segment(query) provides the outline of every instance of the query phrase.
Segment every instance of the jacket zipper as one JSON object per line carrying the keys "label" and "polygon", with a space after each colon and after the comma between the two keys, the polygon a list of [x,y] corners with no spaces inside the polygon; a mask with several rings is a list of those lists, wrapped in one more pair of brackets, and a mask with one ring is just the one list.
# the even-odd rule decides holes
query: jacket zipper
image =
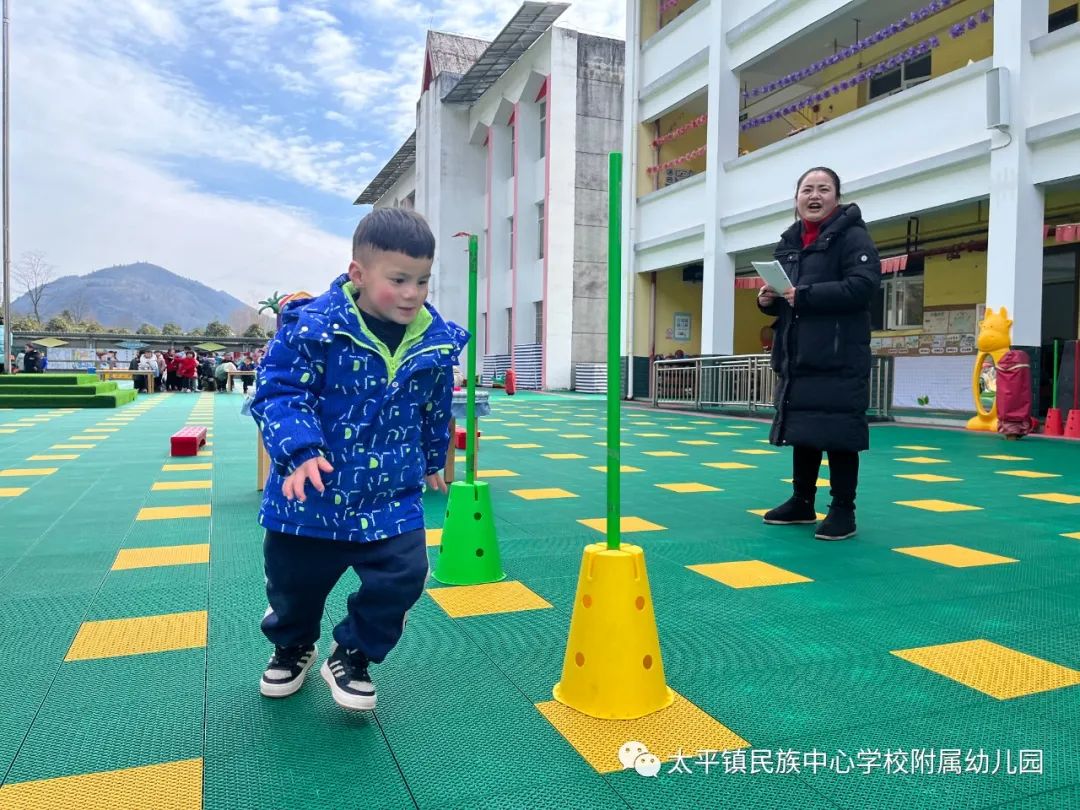
{"label": "jacket zipper", "polygon": [[833,352],[834,356],[839,355],[840,341],[840,324],[838,320],[835,325],[834,334]]}

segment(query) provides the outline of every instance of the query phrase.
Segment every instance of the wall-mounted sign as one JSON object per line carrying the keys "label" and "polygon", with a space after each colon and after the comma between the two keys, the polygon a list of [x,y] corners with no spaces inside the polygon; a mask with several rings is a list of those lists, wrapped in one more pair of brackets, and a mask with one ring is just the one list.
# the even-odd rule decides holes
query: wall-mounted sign
{"label": "wall-mounted sign", "polygon": [[673,336],[672,340],[679,341],[689,341],[691,338],[691,313],[674,313]]}

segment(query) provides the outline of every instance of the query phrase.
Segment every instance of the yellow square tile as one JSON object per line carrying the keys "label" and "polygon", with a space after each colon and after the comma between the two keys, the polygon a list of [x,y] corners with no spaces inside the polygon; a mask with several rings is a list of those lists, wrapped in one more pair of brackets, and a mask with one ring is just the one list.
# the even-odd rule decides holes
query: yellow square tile
{"label": "yellow square tile", "polygon": [[569,422],[567,426],[578,427],[590,427],[594,426],[594,423],[590,422]]}
{"label": "yellow square tile", "polygon": [[510,437],[502,435],[489,435],[481,434],[481,441],[495,441],[508,440]]}
{"label": "yellow square tile", "polygon": [[[619,446],[622,447],[631,447],[635,445],[624,441],[620,441]],[[607,446],[607,442],[595,442],[595,446],[605,447]]]}
{"label": "yellow square tile", "polygon": [[488,584],[465,586],[432,588],[427,591],[432,598],[450,617],[456,618],[550,608],[552,605],[518,581],[504,581]]}
{"label": "yellow square tile", "polygon": [[1020,495],[1024,498],[1060,504],[1073,505],[1080,504],[1080,496],[1071,494],[1061,493],[1039,493],[1035,494],[1030,494]]}
{"label": "yellow square tile", "polygon": [[732,429],[739,430],[753,430],[757,429],[756,426],[750,425],[731,425]]}
{"label": "yellow square tile", "polygon": [[14,434],[17,432],[17,429],[4,428],[0,428],[0,433],[5,435]]}
{"label": "yellow square tile", "polygon": [[1080,540],[1080,532],[1073,533],[1067,533],[1060,535],[1067,538],[1072,539]]}
{"label": "yellow square tile", "polygon": [[1005,700],[1080,684],[1080,672],[982,639],[893,651],[896,656],[995,698]]}
{"label": "yellow square tile", "polygon": [[700,425],[714,425],[716,424],[715,420],[692,420],[689,424]]}
{"label": "yellow square tile", "polygon": [[[826,488],[831,486],[830,480],[826,478],[819,477],[816,481],[815,486],[822,488]],[[792,484],[794,480],[790,478],[786,478],[781,480],[786,483]]]}
{"label": "yellow square tile", "polygon": [[896,458],[896,461],[900,462],[926,465],[948,463],[946,460],[929,457],[917,456],[913,457]]}
{"label": "yellow square tile", "polygon": [[48,449],[91,449],[96,447],[96,444],[79,443],[79,444],[62,443],[53,445]]}
{"label": "yellow square tile", "polygon": [[696,756],[698,751],[719,751],[746,748],[750,745],[735,733],[679,694],[674,692],[674,702],[666,708],[635,720],[607,720],[590,717],[553,700],[536,704],[537,709],[596,772],[604,774],[623,770],[619,757],[619,748],[630,741],[639,742],[667,768],[680,750],[687,757]]}
{"label": "yellow square tile", "polygon": [[212,457],[214,453],[210,450],[201,450],[197,452],[197,457]]}
{"label": "yellow square tile", "polygon": [[574,453],[544,453],[543,456],[550,459],[557,460],[574,460],[587,458],[583,455]]}
{"label": "yellow square tile", "polygon": [[655,486],[669,490],[678,493],[689,493],[712,492],[722,491],[722,489],[701,483],[688,482],[686,483],[678,483],[656,484]]}
{"label": "yellow square tile", "polygon": [[[628,516],[620,516],[620,533],[627,533],[665,530],[667,528],[638,517]],[[592,519],[579,519],[578,522],[601,533],[606,534],[607,518],[594,518]]]}
{"label": "yellow square tile", "polygon": [[707,462],[702,465],[713,468],[725,470],[746,469],[752,469],[756,466],[737,462]]}
{"label": "yellow square tile", "polygon": [[209,544],[190,544],[186,545],[120,549],[111,570],[126,570],[152,567],[209,563]]}
{"label": "yellow square tile", "polygon": [[[747,510],[749,513],[760,517],[764,517],[770,509],[753,509],[751,510]],[[826,514],[817,512],[815,514],[817,520],[820,521],[824,520],[826,518]]]}
{"label": "yellow square tile", "polygon": [[726,431],[709,431],[706,435],[717,436],[737,436],[742,435],[736,432]]}
{"label": "yellow square tile", "polygon": [[691,570],[729,586],[739,589],[810,582],[813,580],[759,560],[692,565],[686,566]]}
{"label": "yellow square tile", "polygon": [[83,622],[65,657],[66,661],[106,658],[202,647],[206,644],[207,611],[186,612],[133,618]]}
{"label": "yellow square tile", "polygon": [[933,451],[940,451],[940,448],[931,446],[917,445],[899,445],[894,448],[905,450],[920,452]]}
{"label": "yellow square tile", "polygon": [[1036,471],[1024,470],[1005,470],[1003,471],[996,471],[996,474],[1029,479],[1037,479],[1061,477],[1061,475]]}
{"label": "yellow square tile", "polygon": [[526,427],[528,423],[516,422],[508,422],[503,426],[510,427]]}
{"label": "yellow square tile", "polygon": [[28,488],[22,487],[0,487],[0,498],[17,497],[26,492]]}
{"label": "yellow square tile", "polygon": [[196,462],[194,463],[172,463],[163,465],[162,471],[168,472],[212,470],[212,462]]}
{"label": "yellow square tile", "polygon": [[667,438],[669,434],[652,432],[643,432],[633,434],[638,437],[647,438]]}
{"label": "yellow square tile", "polygon": [[43,808],[78,808],[82,810],[144,810],[151,807],[163,810],[201,810],[203,781],[202,760],[197,758],[159,764],[7,784],[0,789],[0,805],[7,810],[39,810]]}
{"label": "yellow square tile", "polygon": [[636,426],[654,426],[658,423],[650,421],[632,420],[631,423]]}
{"label": "yellow square tile", "polygon": [[585,439],[590,438],[590,434],[559,434],[561,438],[568,439]]}
{"label": "yellow square tile", "polygon": [[119,428],[98,427],[96,428],[88,428],[83,432],[90,433],[113,433],[118,432]]}
{"label": "yellow square tile", "polygon": [[41,467],[39,468],[13,468],[4,470],[0,470],[0,477],[34,477],[51,475],[59,469],[55,467]]}
{"label": "yellow square tile", "polygon": [[894,551],[923,559],[957,568],[962,568],[1018,562],[1018,560],[953,544],[939,544],[934,545],[893,548]]}
{"label": "yellow square tile", "polygon": [[441,541],[443,530],[442,528],[428,528],[426,531],[426,547],[441,546]]}
{"label": "yellow square tile", "polygon": [[547,422],[551,422],[556,423],[565,421],[564,419],[560,418],[556,418],[552,417],[554,418],[543,418],[542,421]]}
{"label": "yellow square tile", "polygon": [[980,455],[980,458],[991,459],[989,460],[1012,461],[1030,461],[1033,459],[1029,457],[1023,457],[1006,454],[993,454],[991,455]]}
{"label": "yellow square tile", "polygon": [[679,425],[667,425],[665,429],[672,430],[681,430],[686,431],[693,430],[695,429],[689,426]]}
{"label": "yellow square tile", "polygon": [[894,477],[923,482],[933,483],[952,482],[957,482],[963,480],[958,478],[931,474],[899,474]]}
{"label": "yellow square tile", "polygon": [[155,482],[152,487],[152,491],[196,490],[205,489],[210,489],[212,485],[212,480],[190,480],[186,481],[167,481]]}
{"label": "yellow square tile", "polygon": [[575,494],[559,488],[541,488],[537,489],[525,489],[511,490],[510,493],[525,500],[540,500],[575,498],[579,497]]}
{"label": "yellow square tile", "polygon": [[90,441],[99,442],[111,438],[107,435],[101,434],[83,434],[69,437],[69,440],[77,442],[82,441]]}
{"label": "yellow square tile", "polygon": [[653,450],[651,451],[643,451],[644,456],[645,455],[656,457],[686,457],[687,454],[682,452],[667,450]]}
{"label": "yellow square tile", "polygon": [[534,443],[508,443],[505,447],[512,449],[537,449],[542,447],[542,445]]}
{"label": "yellow square tile", "polygon": [[558,428],[542,427],[535,428],[528,428],[529,432],[557,432]]}
{"label": "yellow square tile", "polygon": [[39,454],[27,457],[27,461],[48,461],[71,460],[79,459],[79,454]]}
{"label": "yellow square tile", "polygon": [[756,449],[737,449],[733,451],[736,453],[750,455],[763,455],[776,454],[779,452],[774,450]]}
{"label": "yellow square tile", "polygon": [[690,446],[714,446],[718,443],[711,441],[698,439],[700,440],[679,440],[679,443]]}
{"label": "yellow square tile", "polygon": [[198,504],[196,505],[152,507],[142,507],[135,520],[140,521],[211,517],[211,504]]}
{"label": "yellow square tile", "polygon": [[493,469],[489,470],[478,470],[476,477],[481,479],[492,478],[517,477],[519,473],[504,469]]}
{"label": "yellow square tile", "polygon": [[896,501],[895,504],[933,512],[944,513],[970,511],[981,511],[981,507],[966,505],[943,500],[933,499],[927,499],[923,500],[903,501]]}
{"label": "yellow square tile", "polygon": [[[629,465],[621,465],[619,471],[623,473],[637,473],[644,472],[643,469]],[[592,466],[591,469],[601,472],[607,472],[607,466]]]}

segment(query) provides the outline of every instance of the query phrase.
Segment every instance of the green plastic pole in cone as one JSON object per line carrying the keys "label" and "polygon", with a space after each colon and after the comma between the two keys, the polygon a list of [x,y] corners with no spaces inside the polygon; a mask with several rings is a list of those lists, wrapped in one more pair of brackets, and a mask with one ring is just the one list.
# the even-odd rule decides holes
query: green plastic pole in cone
{"label": "green plastic pole in cone", "polygon": [[477,302],[478,276],[478,240],[476,235],[469,235],[469,330],[471,337],[467,349],[468,376],[467,381],[466,454],[466,481],[451,483],[438,560],[432,576],[438,582],[449,585],[473,585],[501,581],[506,575],[502,569],[488,484],[475,481],[475,453],[476,419],[475,413]]}

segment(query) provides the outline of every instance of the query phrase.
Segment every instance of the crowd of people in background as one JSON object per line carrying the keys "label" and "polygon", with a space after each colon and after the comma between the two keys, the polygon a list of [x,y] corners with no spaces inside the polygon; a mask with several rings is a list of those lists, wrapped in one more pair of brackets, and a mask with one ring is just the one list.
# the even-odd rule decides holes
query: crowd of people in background
{"label": "crowd of people in background", "polygon": [[[199,391],[232,391],[233,379],[229,377],[229,372],[254,372],[265,353],[263,348],[251,353],[232,352],[223,354],[213,353],[198,353],[189,347],[185,347],[180,351],[154,352],[147,350],[133,358],[129,366],[130,370],[149,371],[154,377],[156,391],[172,391],[188,393]],[[240,377],[244,394],[254,381],[254,374]],[[146,388],[145,376],[134,374],[136,388],[143,392]]]}

